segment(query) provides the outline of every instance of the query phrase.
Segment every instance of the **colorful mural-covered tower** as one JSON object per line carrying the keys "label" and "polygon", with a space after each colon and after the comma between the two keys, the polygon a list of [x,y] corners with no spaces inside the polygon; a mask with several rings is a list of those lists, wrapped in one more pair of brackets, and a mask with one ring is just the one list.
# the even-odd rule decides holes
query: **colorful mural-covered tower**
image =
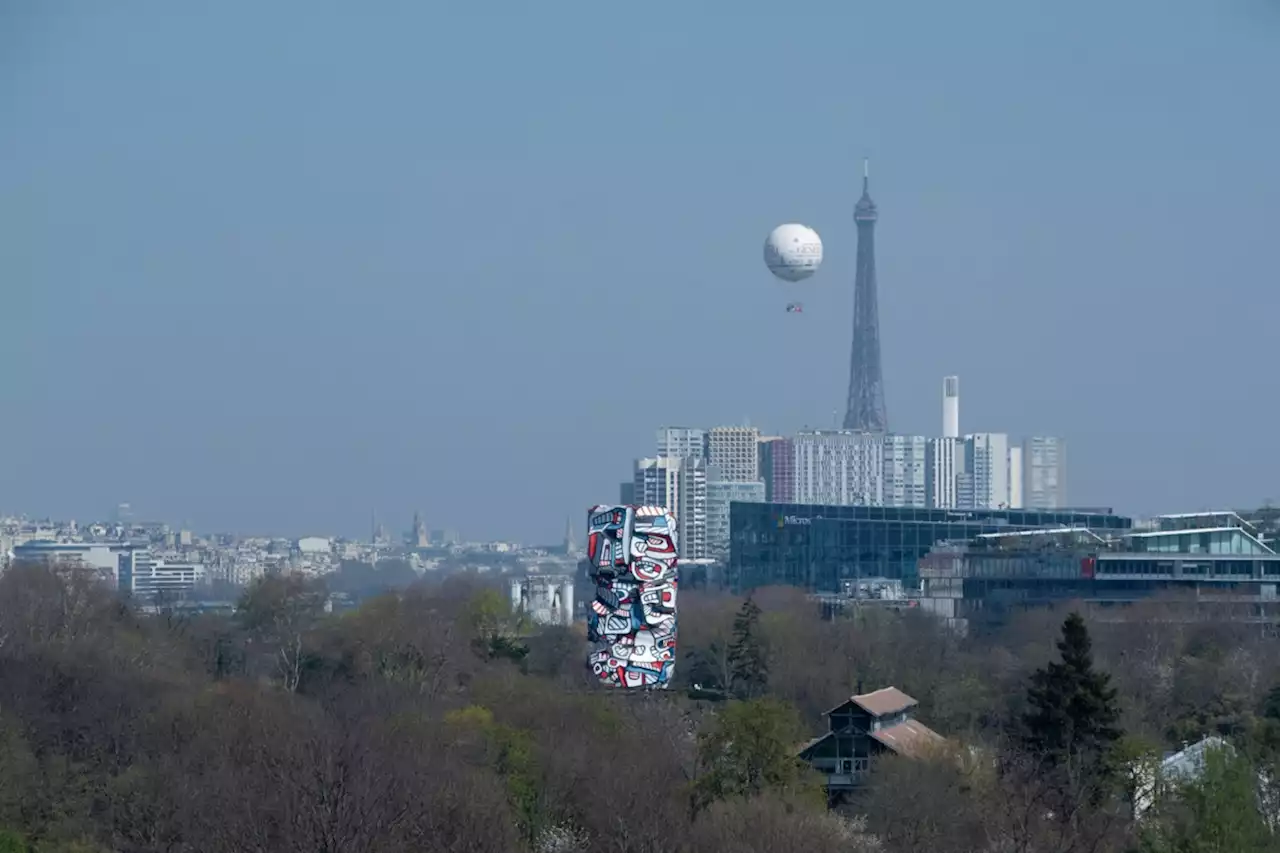
{"label": "colorful mural-covered tower", "polygon": [[677,523],[674,515],[663,506],[597,505],[588,511],[587,559],[595,591],[588,617],[588,639],[594,644],[587,663],[594,675],[605,685],[634,689],[666,689],[674,678],[677,635],[678,551]]}

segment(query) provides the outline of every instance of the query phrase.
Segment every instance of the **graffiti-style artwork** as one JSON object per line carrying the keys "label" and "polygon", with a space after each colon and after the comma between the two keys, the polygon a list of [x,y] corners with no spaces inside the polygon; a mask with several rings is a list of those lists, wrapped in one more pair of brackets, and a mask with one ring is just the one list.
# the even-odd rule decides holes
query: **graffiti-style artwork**
{"label": "graffiti-style artwork", "polygon": [[661,689],[668,688],[675,672],[677,630],[678,554],[676,519],[666,508],[649,506],[599,506],[589,510],[587,554],[595,592],[588,618],[588,638],[594,645],[587,664],[600,682],[615,687]]}

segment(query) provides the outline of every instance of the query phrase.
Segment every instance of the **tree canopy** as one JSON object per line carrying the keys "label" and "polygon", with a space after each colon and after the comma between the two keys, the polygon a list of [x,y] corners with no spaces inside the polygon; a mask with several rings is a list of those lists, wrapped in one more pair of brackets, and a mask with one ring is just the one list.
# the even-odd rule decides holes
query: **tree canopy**
{"label": "tree canopy", "polygon": [[[1280,724],[1268,695],[1280,681],[1280,652],[1269,636],[1231,624],[1155,618],[1097,623],[1046,612],[1026,614],[995,636],[961,638],[925,614],[862,610],[826,621],[806,597],[791,590],[760,590],[749,599],[700,590],[681,595],[681,653],[703,667],[678,671],[679,689],[647,695],[598,689],[584,669],[581,627],[536,626],[514,614],[498,588],[473,575],[416,583],[343,612],[328,612],[324,585],[302,577],[273,577],[249,589],[235,614],[140,613],[84,573],[19,564],[0,576],[0,845],[30,853],[457,852],[764,853],[784,849],[954,853],[1040,850],[1127,853],[1144,843],[1152,850],[1211,850],[1204,837],[1261,845],[1258,818],[1277,809],[1246,805],[1247,771],[1210,772],[1193,788],[1176,788],[1136,823],[1121,785],[1083,784],[1207,734],[1227,735],[1258,781],[1255,803],[1277,803],[1273,779],[1280,779]],[[914,716],[951,740],[933,756],[874,759],[865,787],[837,811],[828,812],[819,775],[796,759],[799,745],[827,729],[823,714],[861,681],[870,689],[895,685],[920,701]],[[687,698],[684,689],[703,675],[745,697],[719,703]],[[1212,804],[1230,794],[1232,809]]]}

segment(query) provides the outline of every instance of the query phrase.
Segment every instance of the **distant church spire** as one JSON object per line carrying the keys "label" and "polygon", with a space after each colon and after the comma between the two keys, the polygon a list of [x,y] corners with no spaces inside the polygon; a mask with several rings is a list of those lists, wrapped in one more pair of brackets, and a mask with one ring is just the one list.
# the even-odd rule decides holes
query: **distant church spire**
{"label": "distant church spire", "polygon": [[564,545],[566,556],[574,553],[576,549],[576,545],[571,515],[566,515],[566,521],[565,538]]}

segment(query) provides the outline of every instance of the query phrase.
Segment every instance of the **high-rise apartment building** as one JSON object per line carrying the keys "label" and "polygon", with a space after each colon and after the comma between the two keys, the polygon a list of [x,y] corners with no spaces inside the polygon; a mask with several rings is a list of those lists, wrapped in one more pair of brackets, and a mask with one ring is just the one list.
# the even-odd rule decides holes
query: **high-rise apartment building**
{"label": "high-rise apartment building", "polygon": [[636,460],[631,504],[667,507],[677,519],[680,555],[690,558],[700,558],[706,555],[707,487],[707,464],[701,456],[687,456],[683,458],[660,456]]}
{"label": "high-rise apartment building", "polygon": [[915,507],[924,508],[928,506],[927,478],[928,440],[922,436],[886,435],[883,440],[883,503],[887,506]]}
{"label": "high-rise apartment building", "polygon": [[883,476],[884,470],[883,435],[849,430],[818,430],[798,433],[793,440],[795,467],[795,490],[792,502],[802,504],[855,505],[878,506],[883,504]]}
{"label": "high-rise apartment building", "polygon": [[759,469],[765,485],[765,502],[790,503],[794,502],[795,488],[795,467],[794,444],[791,438],[777,437],[761,437],[759,444]]}
{"label": "high-rise apartment building", "polygon": [[691,456],[701,458],[706,456],[706,442],[707,430],[700,428],[677,426],[664,426],[657,429],[657,456],[683,459]]}
{"label": "high-rise apartment building", "polygon": [[965,472],[965,462],[964,443],[960,438],[943,438],[929,439],[927,447],[926,490],[930,508],[953,509],[960,506],[958,487],[960,479]]}
{"label": "high-rise apartment building", "polygon": [[979,433],[966,436],[964,440],[964,472],[958,477],[959,507],[965,509],[1009,509],[1010,492],[1008,435],[1000,433]]}
{"label": "high-rise apartment building", "polygon": [[679,554],[688,559],[699,559],[707,557],[708,493],[708,465],[705,459],[697,456],[687,456],[681,462],[677,477],[678,492],[676,517],[679,540]]}
{"label": "high-rise apartment building", "polygon": [[1023,463],[1023,448],[1019,446],[1010,446],[1009,451],[1009,509],[1023,509],[1024,503],[1023,490],[1024,486]]}
{"label": "high-rise apartment building", "polygon": [[632,504],[666,507],[679,519],[679,487],[678,478],[681,465],[681,458],[666,456],[639,459],[635,461],[632,494]]}
{"label": "high-rise apartment building", "polygon": [[1046,510],[1067,507],[1066,478],[1066,444],[1063,439],[1054,437],[1030,437],[1024,442],[1022,458],[1023,476],[1023,500],[1027,509]]}
{"label": "high-rise apartment building", "polygon": [[[943,381],[942,438],[928,439],[925,454],[925,491],[929,507],[943,509],[1024,509],[1050,510],[1065,508],[1065,443],[1059,438],[1041,437],[1027,439],[1024,446],[1011,446],[1007,435],[1000,433],[978,433],[960,437],[959,399],[959,376],[946,376]],[[886,504],[893,505],[901,495],[896,483],[901,477],[890,458],[907,454],[886,444],[885,464]]]}
{"label": "high-rise apartment building", "polygon": [[1022,490],[1015,480],[1015,469],[1021,469],[1021,455],[1009,447],[1008,435],[1000,433],[978,433],[959,439],[943,437],[927,441],[925,488],[929,507],[943,509],[1000,509],[1017,508],[1022,499]]}
{"label": "high-rise apartment building", "polygon": [[712,428],[706,435],[707,461],[719,469],[723,482],[754,482],[760,480],[759,457],[760,432],[754,427],[721,426]]}

